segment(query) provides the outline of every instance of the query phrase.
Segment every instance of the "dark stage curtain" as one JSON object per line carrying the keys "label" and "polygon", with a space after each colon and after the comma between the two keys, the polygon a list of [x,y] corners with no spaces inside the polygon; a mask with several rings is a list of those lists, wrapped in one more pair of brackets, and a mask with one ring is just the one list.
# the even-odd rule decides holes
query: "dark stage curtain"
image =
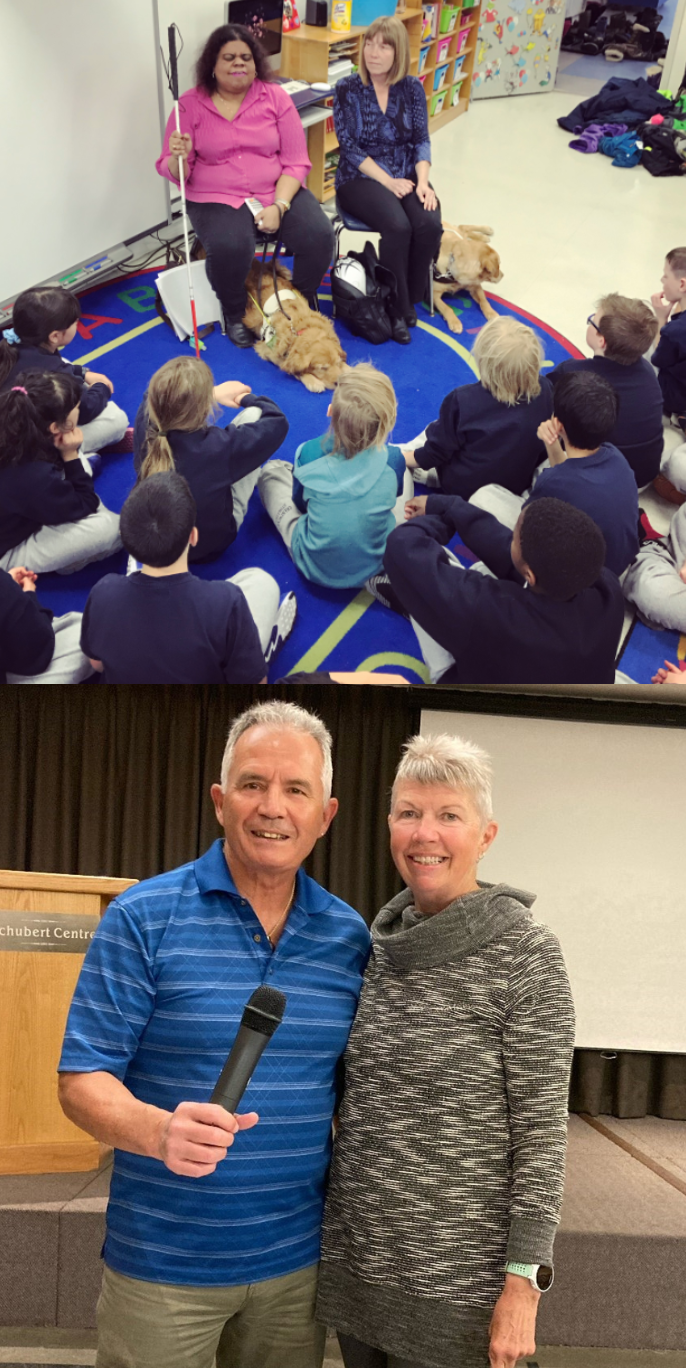
{"label": "dark stage curtain", "polygon": [[[326,839],[318,843],[308,863],[308,873],[359,910],[368,921],[401,886],[388,852],[387,799],[403,741],[419,729],[421,707],[517,712],[516,701],[484,694],[395,689],[301,685],[269,688],[109,688],[102,686],[79,688],[0,688],[0,868],[145,878],[197,857],[219,833],[209,794],[210,784],[218,778],[226,733],[233,718],[252,702],[269,696],[289,698],[320,713],[334,737],[334,790],[341,808]],[[631,1117],[649,1114],[686,1120],[686,1056],[578,1050],[575,1055],[570,1104],[573,1111]],[[534,715],[530,699],[519,708],[522,715]],[[536,700],[535,715],[544,715],[544,704]],[[550,706],[559,717],[563,703]]]}
{"label": "dark stage curtain", "polygon": [[0,704],[0,867],[143,879],[197,857],[220,834],[210,797],[210,785],[218,779],[226,735],[232,720],[252,702],[269,696],[286,697],[318,712],[334,737],[334,790],[341,807],[327,837],[316,846],[307,864],[308,873],[371,920],[382,904],[402,886],[389,856],[387,818],[389,790],[403,741],[419,727],[419,714],[403,690],[398,707],[389,706],[387,689],[301,686],[267,691],[248,688],[26,688],[2,689]]}

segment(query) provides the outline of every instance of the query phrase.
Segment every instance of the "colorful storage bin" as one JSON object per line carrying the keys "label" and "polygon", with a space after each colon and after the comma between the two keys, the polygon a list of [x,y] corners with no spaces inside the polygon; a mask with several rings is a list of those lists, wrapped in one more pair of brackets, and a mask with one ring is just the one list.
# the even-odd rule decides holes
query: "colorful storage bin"
{"label": "colorful storage bin", "polygon": [[378,17],[387,16],[392,16],[395,12],[394,0],[352,0],[352,24],[367,27]]}
{"label": "colorful storage bin", "polygon": [[471,31],[471,25],[461,27],[458,33],[457,44],[457,48],[456,50],[458,55],[462,54],[466,48]]}
{"label": "colorful storage bin", "polygon": [[429,46],[420,49],[418,61],[418,76],[421,76],[422,73],[426,64],[429,51]]}
{"label": "colorful storage bin", "polygon": [[418,79],[424,87],[430,73],[424,73],[419,75]]}
{"label": "colorful storage bin", "polygon": [[450,43],[452,41],[450,37],[440,40],[437,45],[436,60],[437,64],[440,64],[447,60]]}
{"label": "colorful storage bin", "polygon": [[[452,33],[455,27],[460,10],[459,6],[446,5],[445,2],[441,10],[440,23],[440,34]],[[477,0],[472,0],[473,4]]]}
{"label": "colorful storage bin", "polygon": [[439,67],[437,67],[434,73],[433,89],[435,93],[442,90],[446,87],[449,64],[447,63]]}
{"label": "colorful storage bin", "polygon": [[434,117],[442,112],[445,101],[448,91],[443,89],[441,92],[432,95],[430,103],[430,117]]}
{"label": "colorful storage bin", "polygon": [[452,81],[457,81],[462,73],[462,68],[466,59],[466,55],[463,55],[455,59],[452,76]]}
{"label": "colorful storage bin", "polygon": [[461,88],[466,76],[459,81],[459,82],[452,86],[450,93],[450,107],[454,107],[458,105],[461,95]]}

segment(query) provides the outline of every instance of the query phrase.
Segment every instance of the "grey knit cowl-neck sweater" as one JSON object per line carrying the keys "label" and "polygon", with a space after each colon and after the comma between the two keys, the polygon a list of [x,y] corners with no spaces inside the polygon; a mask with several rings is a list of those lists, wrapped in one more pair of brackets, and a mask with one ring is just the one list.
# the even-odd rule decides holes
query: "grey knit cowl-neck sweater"
{"label": "grey knit cowl-neck sweater", "polygon": [[563,1191],[568,1087],[574,1036],[573,1006],[563,957],[555,934],[530,916],[534,895],[503,885],[483,885],[428,918],[414,912],[412,893],[406,889],[381,910],[372,927],[372,952],[345,1058],[346,1087],[332,1163],[324,1224],[317,1318],[386,1352],[437,1368],[484,1368],[488,1363],[488,1324],[503,1284],[506,1259],[550,1264]]}

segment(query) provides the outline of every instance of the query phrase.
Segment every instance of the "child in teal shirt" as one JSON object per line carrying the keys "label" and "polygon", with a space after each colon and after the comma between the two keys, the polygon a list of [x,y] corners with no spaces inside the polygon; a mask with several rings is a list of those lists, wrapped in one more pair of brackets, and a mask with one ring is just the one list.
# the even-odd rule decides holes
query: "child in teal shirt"
{"label": "child in teal shirt", "polygon": [[412,497],[414,487],[399,446],[385,445],[396,420],[397,402],[391,381],[371,364],[363,363],[348,369],[338,382],[328,412],[332,426],[326,435],[301,444],[296,453],[294,467],[282,460],[271,460],[262,469],[258,482],[260,497],[302,575],[314,583],[333,588],[361,587],[367,579],[381,571],[387,538],[397,523],[403,521],[405,500]]}

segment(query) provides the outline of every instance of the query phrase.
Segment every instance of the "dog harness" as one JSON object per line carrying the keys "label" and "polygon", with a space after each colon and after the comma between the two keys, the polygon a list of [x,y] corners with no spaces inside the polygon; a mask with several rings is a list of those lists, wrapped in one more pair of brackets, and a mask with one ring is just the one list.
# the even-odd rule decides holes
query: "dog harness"
{"label": "dog harness", "polygon": [[[262,308],[262,322],[260,334],[261,340],[269,344],[272,340],[275,334],[274,328],[270,321],[270,317],[280,309],[279,299],[275,293],[265,302]],[[295,299],[297,297],[292,290],[287,289],[279,291],[281,300]]]}

